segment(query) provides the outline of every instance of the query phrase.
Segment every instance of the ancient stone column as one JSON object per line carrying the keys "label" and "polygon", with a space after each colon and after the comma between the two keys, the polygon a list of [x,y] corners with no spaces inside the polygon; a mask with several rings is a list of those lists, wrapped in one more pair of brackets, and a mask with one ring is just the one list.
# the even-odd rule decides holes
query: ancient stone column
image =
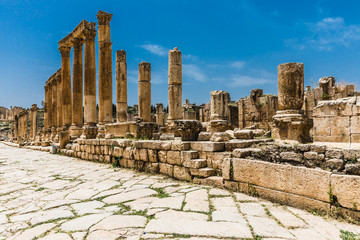
{"label": "ancient stone column", "polygon": [[157,103],[156,106],[156,123],[161,126],[165,125],[164,124],[164,117],[163,104],[161,103]]}
{"label": "ancient stone column", "polygon": [[211,120],[229,120],[230,111],[229,108],[228,104],[230,103],[230,95],[227,91],[213,91],[211,92],[210,109],[210,116]]}
{"label": "ancient stone column", "polygon": [[151,78],[151,67],[150,63],[146,62],[142,62],[140,63],[139,64],[139,80],[138,84],[139,112],[139,117],[142,118],[143,122],[151,122],[151,82],[150,84]]}
{"label": "ancient stone column", "polygon": [[49,103],[50,105],[49,100],[49,86],[47,82],[44,87],[45,91],[44,106],[44,133],[49,127],[48,115]]}
{"label": "ancient stone column", "polygon": [[116,105],[116,114],[117,122],[127,122],[127,73],[126,52],[123,50],[121,50],[116,52]]}
{"label": "ancient stone column", "polygon": [[286,63],[278,66],[278,96],[279,110],[285,110],[289,109],[296,110],[300,110],[303,104],[304,92],[304,65],[301,63]]}
{"label": "ancient stone column", "polygon": [[112,50],[111,46],[112,44],[110,36],[110,23],[112,15],[103,11],[99,11],[97,15],[99,33],[98,37],[99,51],[99,124],[102,125],[112,122]]}
{"label": "ancient stone column", "polygon": [[56,128],[57,126],[58,128],[58,116],[57,111],[58,113],[57,100],[57,86],[59,81],[58,78],[57,78],[52,81],[51,89],[52,87],[52,97],[51,101],[52,115],[52,126]]}
{"label": "ancient stone column", "polygon": [[33,104],[30,111],[31,126],[30,129],[30,138],[33,139],[36,137],[37,131],[37,111],[38,109],[36,104]]}
{"label": "ancient stone column", "polygon": [[304,65],[301,63],[286,63],[278,66],[278,100],[279,110],[273,118],[275,126],[272,130],[273,137],[276,139],[289,140],[295,140],[301,142],[306,142],[310,141],[310,136],[309,131],[312,126],[312,121],[305,116],[303,110],[301,110],[304,99]]}
{"label": "ancient stone column", "polygon": [[77,137],[81,135],[83,122],[83,47],[84,39],[80,38],[73,38],[73,46],[74,50],[73,57],[73,79],[72,112],[72,125],[70,128],[70,135]]}
{"label": "ancient stone column", "polygon": [[72,106],[71,85],[71,72],[70,59],[70,55],[71,47],[63,46],[62,45],[59,49],[61,54],[62,64],[62,68],[61,72],[62,76],[62,111],[63,121],[62,123],[64,128],[67,129],[71,125],[72,117]]}
{"label": "ancient stone column", "polygon": [[61,77],[56,80],[57,97],[57,101],[56,99],[57,105],[57,127],[61,128],[63,124],[62,109],[62,77]]}
{"label": "ancient stone column", "polygon": [[169,113],[168,120],[175,120],[182,119],[182,56],[180,52],[176,46],[174,49],[169,51],[168,81],[169,87],[168,91]]}
{"label": "ancient stone column", "polygon": [[96,125],[97,120],[96,105],[96,67],[95,48],[95,44],[96,30],[87,30],[84,32],[85,38],[85,53],[84,76],[84,92],[85,98],[84,96],[85,101],[84,110],[84,119],[85,125],[92,125],[92,126]]}
{"label": "ancient stone column", "polygon": [[54,82],[50,81],[48,83],[48,110],[47,108],[48,112],[47,114],[48,120],[48,128],[50,128],[50,130],[53,126],[53,112],[54,110],[52,106],[52,99],[53,91],[52,87],[53,83]]}

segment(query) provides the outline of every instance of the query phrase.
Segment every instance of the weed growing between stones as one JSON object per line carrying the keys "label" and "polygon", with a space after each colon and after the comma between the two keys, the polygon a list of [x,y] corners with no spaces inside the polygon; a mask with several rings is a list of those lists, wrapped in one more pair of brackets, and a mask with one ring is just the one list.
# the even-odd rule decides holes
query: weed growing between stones
{"label": "weed growing between stones", "polygon": [[157,193],[156,197],[160,198],[164,198],[169,197],[171,196],[167,193],[166,193],[164,188],[151,188],[157,192]]}
{"label": "weed growing between stones", "polygon": [[343,240],[360,240],[360,235],[357,235],[351,232],[343,230],[340,230],[340,238]]}

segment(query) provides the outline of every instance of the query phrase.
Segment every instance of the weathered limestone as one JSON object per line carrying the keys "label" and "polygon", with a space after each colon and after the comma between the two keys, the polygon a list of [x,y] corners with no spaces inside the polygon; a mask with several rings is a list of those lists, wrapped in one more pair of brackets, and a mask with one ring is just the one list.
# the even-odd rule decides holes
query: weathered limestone
{"label": "weathered limestone", "polygon": [[143,62],[139,63],[139,80],[138,84],[139,112],[139,117],[145,122],[151,122],[151,82],[150,84],[151,78],[151,67],[150,63],[146,62]]}
{"label": "weathered limestone", "polygon": [[228,92],[224,91],[212,91],[211,94],[211,99],[210,103],[211,107],[210,112],[210,126],[208,130],[211,132],[223,132],[231,128],[229,121],[230,111],[229,106],[228,106],[230,102],[230,95]]}
{"label": "weathered limestone", "polygon": [[52,108],[51,106],[52,114],[52,127],[58,127],[58,123],[57,102],[57,94],[58,94],[57,90],[59,82],[59,78],[61,78],[60,74],[61,70],[58,70],[57,73],[56,77],[52,82],[52,97],[51,102]]}
{"label": "weathered limestone", "polygon": [[182,55],[176,46],[174,49],[169,51],[169,73],[168,78],[169,90],[168,88],[169,113],[168,120],[172,121],[173,120],[177,120],[182,119]]}
{"label": "weathered limestone", "polygon": [[200,121],[196,120],[175,120],[174,123],[176,127],[175,128],[174,136],[177,137],[181,137],[181,140],[184,141],[195,141],[197,140],[202,128]]}
{"label": "weathered limestone", "polygon": [[116,51],[116,116],[117,122],[126,122],[127,120],[127,73],[126,52],[123,50],[119,50],[121,51]]}
{"label": "weathered limestone", "polygon": [[72,105],[71,98],[72,100],[71,93],[71,72],[70,59],[70,55],[71,47],[64,46],[60,46],[59,48],[61,55],[62,65],[61,69],[62,73],[62,99],[61,106],[62,104],[63,127],[67,129],[71,124],[72,108],[71,103]]}
{"label": "weathered limestone", "polygon": [[57,128],[60,128],[63,124],[63,117],[62,99],[62,92],[63,86],[62,81],[62,77],[60,77],[57,81],[57,95],[56,93],[57,101],[56,99],[57,105]]}
{"label": "weathered limestone", "polygon": [[45,132],[49,127],[49,122],[48,113],[50,109],[49,108],[50,103],[49,92],[49,85],[47,82],[44,87],[45,91],[44,112],[44,134]]}
{"label": "weathered limestone", "polygon": [[30,137],[31,139],[35,139],[37,132],[37,113],[38,109],[36,104],[33,104],[30,110],[30,119],[31,123],[30,128]]}
{"label": "weathered limestone", "polygon": [[96,124],[97,120],[96,103],[96,66],[95,49],[95,45],[96,29],[87,29],[84,31],[85,41],[85,53],[84,76],[84,103],[85,101],[84,108],[84,122],[83,133],[82,138],[95,138],[97,134],[97,129]]}
{"label": "weathered limestone", "polygon": [[281,139],[296,140],[300,142],[310,142],[310,136],[309,131],[312,126],[312,121],[307,118],[301,109],[303,104],[304,99],[304,65],[301,63],[286,63],[278,66],[278,89],[279,91],[278,96],[279,110],[273,118],[275,127],[273,127],[272,132],[274,138]]}
{"label": "weathered limestone", "polygon": [[74,47],[73,62],[73,79],[72,112],[72,125],[69,130],[70,130],[70,135],[77,137],[81,135],[82,131],[83,115],[83,48],[84,38],[74,38],[72,42]]}
{"label": "weathered limestone", "polygon": [[[112,44],[110,36],[110,22],[113,15],[102,11],[99,11],[97,15],[99,33],[98,37],[99,51],[99,125],[103,125],[106,123],[112,123],[112,50],[111,46]],[[99,132],[103,133],[103,127],[99,128]],[[99,137],[103,137],[101,134]]]}
{"label": "weathered limestone", "polygon": [[165,122],[165,114],[163,110],[163,104],[161,103],[157,103],[156,106],[156,123],[160,126],[164,126]]}

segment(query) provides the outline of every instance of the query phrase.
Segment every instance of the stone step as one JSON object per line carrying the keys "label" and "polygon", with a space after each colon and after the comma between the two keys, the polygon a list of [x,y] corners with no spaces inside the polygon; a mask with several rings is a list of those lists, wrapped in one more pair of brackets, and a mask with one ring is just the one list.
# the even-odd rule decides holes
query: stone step
{"label": "stone step", "polygon": [[209,168],[207,167],[205,168],[198,168],[200,169],[192,168],[191,167],[190,172],[192,176],[203,177],[205,178],[215,175],[215,170],[213,168]]}
{"label": "stone step", "polygon": [[207,163],[207,160],[205,159],[191,159],[189,160],[183,161],[183,163],[182,163],[184,167],[195,168],[197,169],[206,167]]}
{"label": "stone step", "polygon": [[181,155],[182,154],[181,158],[182,156],[182,161],[187,161],[193,159],[198,159],[199,157],[198,151],[188,150],[190,151],[182,151]]}

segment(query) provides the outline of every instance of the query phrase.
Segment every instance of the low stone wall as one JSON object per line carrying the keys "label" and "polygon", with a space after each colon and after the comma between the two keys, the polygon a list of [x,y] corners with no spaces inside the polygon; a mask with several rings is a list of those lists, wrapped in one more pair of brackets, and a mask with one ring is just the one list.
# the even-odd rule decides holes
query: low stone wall
{"label": "low stone wall", "polygon": [[349,166],[355,166],[358,170],[360,163],[348,163],[347,160],[358,161],[354,157],[360,150],[350,149],[328,149],[324,146],[305,144],[294,145],[281,143],[275,143],[260,139],[223,142],[211,142],[207,141],[201,142],[168,141],[104,140],[95,139],[91,140],[78,140],[78,143],[68,144],[66,149],[60,150],[63,154],[88,160],[109,163],[115,166],[130,168],[151,173],[161,173],[180,180],[191,181],[198,184],[213,185],[247,193],[251,195],[258,196],[288,205],[309,209],[316,209],[326,211],[334,210],[338,213],[349,216],[360,221],[360,176],[350,175],[350,172],[360,175],[360,172],[351,172]]}

